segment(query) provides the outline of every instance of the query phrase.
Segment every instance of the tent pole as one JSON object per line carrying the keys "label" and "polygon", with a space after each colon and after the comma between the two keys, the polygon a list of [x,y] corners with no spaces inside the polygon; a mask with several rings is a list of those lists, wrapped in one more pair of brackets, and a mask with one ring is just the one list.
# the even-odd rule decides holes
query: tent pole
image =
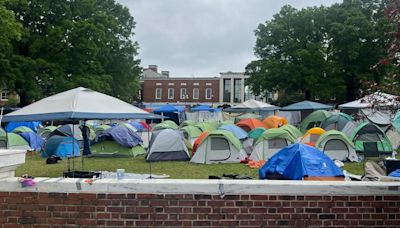
{"label": "tent pole", "polygon": [[[148,135],[148,144],[147,151],[147,155],[149,154],[150,142],[150,129],[147,129]],[[152,179],[152,173],[151,164],[151,160],[149,160],[149,172],[150,174],[149,179]]]}
{"label": "tent pole", "polygon": [[74,122],[72,122],[72,150],[73,148],[72,153],[73,151],[72,156],[72,169],[74,173],[75,169],[75,165],[74,167],[75,163],[74,165],[75,157],[74,142],[74,137],[75,133],[74,128]]}

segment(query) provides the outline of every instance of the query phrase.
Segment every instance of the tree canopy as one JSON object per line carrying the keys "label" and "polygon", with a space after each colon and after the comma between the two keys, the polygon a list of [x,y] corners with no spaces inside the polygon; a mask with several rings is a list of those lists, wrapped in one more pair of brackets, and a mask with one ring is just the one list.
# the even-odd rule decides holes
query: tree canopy
{"label": "tree canopy", "polygon": [[277,90],[282,93],[280,103],[287,103],[305,99],[311,100],[318,99],[325,101],[347,101],[355,99],[363,88],[363,81],[370,80],[378,83],[382,82],[385,69],[379,72],[372,69],[381,57],[385,55],[387,46],[390,40],[388,33],[393,29],[384,15],[384,10],[387,6],[387,1],[377,0],[345,0],[340,4],[335,4],[329,7],[310,7],[299,10],[287,5],[269,21],[259,25],[255,32],[256,37],[255,54],[258,59],[253,61],[247,65],[246,72],[250,77],[248,83],[253,92],[261,94],[268,90]]}
{"label": "tree canopy", "polygon": [[[138,78],[140,73],[139,62],[137,57],[138,44],[133,39],[135,24],[134,19],[130,14],[128,9],[112,0],[73,0],[69,1],[61,0],[21,0],[6,2],[0,10],[1,18],[3,10],[14,15],[11,19],[16,25],[11,26],[15,31],[13,36],[7,39],[12,49],[6,59],[7,63],[5,67],[1,66],[5,76],[3,82],[9,89],[17,90],[21,98],[21,105],[25,105],[42,97],[79,86],[86,87],[115,96],[129,102],[132,100],[138,88]],[[0,40],[4,39],[0,34]]]}

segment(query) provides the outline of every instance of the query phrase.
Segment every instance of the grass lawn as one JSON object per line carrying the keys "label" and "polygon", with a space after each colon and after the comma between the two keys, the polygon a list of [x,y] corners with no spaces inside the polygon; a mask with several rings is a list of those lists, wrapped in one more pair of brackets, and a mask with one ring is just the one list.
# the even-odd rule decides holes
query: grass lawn
{"label": "grass lawn", "polygon": [[[196,164],[188,162],[157,162],[151,163],[152,173],[155,174],[165,174],[175,179],[208,179],[208,175],[221,176],[224,174],[233,174],[248,175],[254,179],[258,179],[258,169],[253,169],[248,167],[244,164],[209,164],[211,165]],[[116,169],[121,168],[125,169],[127,173],[147,174],[150,172],[149,168],[149,164],[143,156],[135,158],[84,158],[84,171],[110,171],[115,172]],[[24,174],[37,177],[60,177],[68,168],[68,163],[66,159],[56,164],[47,165],[44,158],[42,158],[36,153],[28,153],[26,156],[26,163],[19,167],[16,171],[16,176],[20,176]],[[363,174],[363,163],[346,163],[344,169],[351,173],[361,175]],[[75,170],[82,170],[81,159],[80,157],[74,159]]]}

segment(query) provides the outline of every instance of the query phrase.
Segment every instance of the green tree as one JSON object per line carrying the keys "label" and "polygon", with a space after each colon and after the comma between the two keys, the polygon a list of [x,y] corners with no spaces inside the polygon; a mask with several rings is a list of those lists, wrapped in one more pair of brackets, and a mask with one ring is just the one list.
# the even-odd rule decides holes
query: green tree
{"label": "green tree", "polygon": [[127,8],[117,3],[113,0],[35,0],[31,1],[21,1],[8,5],[16,14],[21,21],[26,31],[21,41],[15,44],[15,50],[13,72],[15,76],[13,87],[20,93],[22,106],[38,98],[79,86],[89,87],[95,90],[113,95],[130,102],[138,88],[138,78],[140,71],[138,58],[136,60],[138,45],[132,40],[134,33],[135,23]]}
{"label": "green tree", "polygon": [[[324,101],[328,101],[334,98],[340,101],[355,99],[362,86],[362,81],[369,79],[380,82],[382,78],[380,72],[370,70],[376,62],[384,53],[388,40],[385,33],[391,30],[383,16],[383,10],[386,3],[380,0],[369,0],[365,1],[351,0],[346,0],[342,3],[328,7],[316,7],[297,10],[290,6],[284,6],[278,14],[274,15],[272,20],[259,25],[255,33],[257,39],[255,47],[255,54],[258,60],[252,61],[246,68],[246,73],[250,75],[248,82],[252,91],[261,95],[264,91],[277,89],[285,94],[282,98],[291,97],[295,99],[320,99]],[[285,100],[289,103],[297,100]]]}
{"label": "green tree", "polygon": [[22,25],[17,21],[15,17],[14,12],[6,8],[6,5],[11,1],[0,0],[0,76],[1,74],[0,81],[0,90],[8,86],[8,81],[13,78],[9,73],[11,69],[11,64],[10,59],[12,52],[12,46],[13,48],[12,42],[16,41],[21,39],[22,33]]}

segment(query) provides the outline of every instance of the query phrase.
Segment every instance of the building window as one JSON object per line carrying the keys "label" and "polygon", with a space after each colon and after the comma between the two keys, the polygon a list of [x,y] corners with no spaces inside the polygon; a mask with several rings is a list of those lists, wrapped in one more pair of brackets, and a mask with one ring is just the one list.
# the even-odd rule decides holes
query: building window
{"label": "building window", "polygon": [[168,88],[168,99],[174,99],[174,88]]}
{"label": "building window", "polygon": [[193,99],[199,99],[199,88],[193,88]]}
{"label": "building window", "polygon": [[241,92],[242,80],[240,79],[234,79],[234,103],[240,103],[241,101]]}
{"label": "building window", "polygon": [[210,88],[206,88],[205,93],[206,91],[205,95],[205,99],[209,99],[207,100],[212,99],[212,89]]}
{"label": "building window", "polygon": [[7,100],[8,96],[8,92],[4,91],[1,92],[0,100]]}
{"label": "building window", "polygon": [[182,99],[183,100],[189,98],[185,96],[187,96],[187,92],[186,88],[181,88],[180,91],[180,99]]}
{"label": "building window", "polygon": [[162,95],[162,89],[160,88],[156,88],[155,93],[155,99],[161,99]]}
{"label": "building window", "polygon": [[223,82],[223,102],[228,102],[228,103],[230,102],[231,90],[231,79],[224,79]]}

